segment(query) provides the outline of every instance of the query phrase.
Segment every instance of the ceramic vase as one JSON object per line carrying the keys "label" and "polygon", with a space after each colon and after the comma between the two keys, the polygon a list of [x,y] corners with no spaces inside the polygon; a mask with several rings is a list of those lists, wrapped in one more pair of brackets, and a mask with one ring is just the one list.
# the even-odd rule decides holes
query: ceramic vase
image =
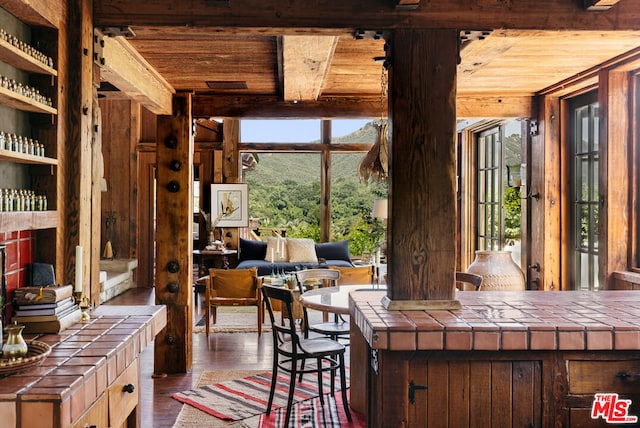
{"label": "ceramic vase", "polygon": [[477,274],[483,276],[483,280],[480,291],[521,291],[526,289],[524,276],[522,271],[512,259],[510,251],[476,251],[476,257],[472,264],[468,267],[467,272]]}

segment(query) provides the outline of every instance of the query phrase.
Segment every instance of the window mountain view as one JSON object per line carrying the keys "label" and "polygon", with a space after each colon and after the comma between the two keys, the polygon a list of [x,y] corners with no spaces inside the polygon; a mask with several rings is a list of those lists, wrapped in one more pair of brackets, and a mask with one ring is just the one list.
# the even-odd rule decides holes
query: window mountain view
{"label": "window mountain view", "polygon": [[[320,242],[320,181],[321,155],[317,153],[254,153],[257,163],[255,170],[246,172],[245,179],[249,187],[249,216],[262,228],[286,228],[287,237],[305,237]],[[387,183],[362,182],[357,175],[358,166],[365,153],[347,153],[333,152],[331,159],[331,241],[348,239],[352,255],[361,255],[364,250],[372,251],[382,238],[383,228],[380,220],[372,219],[371,214],[374,199],[387,197]],[[332,140],[332,144],[361,143],[373,144],[377,135],[371,121],[359,129],[347,135]]]}

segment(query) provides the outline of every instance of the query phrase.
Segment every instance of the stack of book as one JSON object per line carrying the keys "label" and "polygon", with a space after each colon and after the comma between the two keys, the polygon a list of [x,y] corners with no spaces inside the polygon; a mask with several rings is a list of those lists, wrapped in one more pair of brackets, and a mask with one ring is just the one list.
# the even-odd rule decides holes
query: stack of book
{"label": "stack of book", "polygon": [[59,333],[71,325],[81,320],[81,312],[73,297],[73,289],[71,285],[62,286],[36,287],[23,287],[14,291],[14,302],[15,312],[11,320],[25,326],[24,333]]}

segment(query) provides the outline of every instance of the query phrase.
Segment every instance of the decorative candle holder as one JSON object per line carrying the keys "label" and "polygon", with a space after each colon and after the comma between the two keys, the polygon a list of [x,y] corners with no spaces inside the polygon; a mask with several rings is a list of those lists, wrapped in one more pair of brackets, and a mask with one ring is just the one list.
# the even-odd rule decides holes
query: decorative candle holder
{"label": "decorative candle holder", "polygon": [[90,299],[82,294],[82,292],[74,292],[74,297],[75,301],[78,305],[82,313],[81,318],[83,321],[87,321],[91,319],[89,312],[90,308],[91,308]]}

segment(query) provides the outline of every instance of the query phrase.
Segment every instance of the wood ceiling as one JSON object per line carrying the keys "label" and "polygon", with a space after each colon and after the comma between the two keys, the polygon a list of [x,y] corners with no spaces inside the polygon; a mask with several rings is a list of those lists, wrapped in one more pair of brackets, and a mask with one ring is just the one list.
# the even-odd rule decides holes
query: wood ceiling
{"label": "wood ceiling", "polygon": [[[246,22],[236,15],[237,26],[221,27],[218,21],[211,19],[217,26],[176,26],[174,20],[181,20],[180,14],[157,16],[114,14],[108,5],[117,3],[121,10],[126,3],[118,1],[96,0],[96,23],[127,25],[136,35],[125,40],[174,91],[191,91],[210,103],[209,108],[220,106],[209,96],[214,95],[228,105],[230,101],[260,104],[265,100],[285,106],[290,103],[347,102],[366,102],[360,106],[369,113],[379,112],[382,64],[379,59],[385,57],[384,40],[367,37],[358,41],[355,28],[268,28],[255,26],[261,19],[254,16]],[[627,30],[609,29],[603,24],[593,25],[594,29],[566,29],[555,19],[551,21],[547,18],[549,29],[512,29],[490,30],[481,38],[463,44],[458,72],[458,101],[461,105],[459,117],[476,117],[487,110],[468,106],[478,99],[527,99],[558,83],[574,77],[613,58],[640,47],[640,19],[635,28],[624,20]],[[578,7],[575,17],[576,27],[589,26],[588,17],[612,12],[582,12]],[[624,0],[611,9],[620,12],[623,4],[638,4],[637,0]],[[234,14],[233,10],[214,8],[212,14]],[[558,1],[545,0],[558,10]],[[522,26],[520,16],[511,26]],[[622,23],[611,21],[609,27],[618,27]],[[153,21],[164,21],[163,25],[150,25]],[[442,3],[433,0],[426,5]],[[510,115],[507,107],[502,115]],[[358,1],[343,0],[343,4]],[[467,16],[460,12],[461,21]],[[189,23],[195,19],[192,12]],[[421,3],[416,13],[424,7]]]}

